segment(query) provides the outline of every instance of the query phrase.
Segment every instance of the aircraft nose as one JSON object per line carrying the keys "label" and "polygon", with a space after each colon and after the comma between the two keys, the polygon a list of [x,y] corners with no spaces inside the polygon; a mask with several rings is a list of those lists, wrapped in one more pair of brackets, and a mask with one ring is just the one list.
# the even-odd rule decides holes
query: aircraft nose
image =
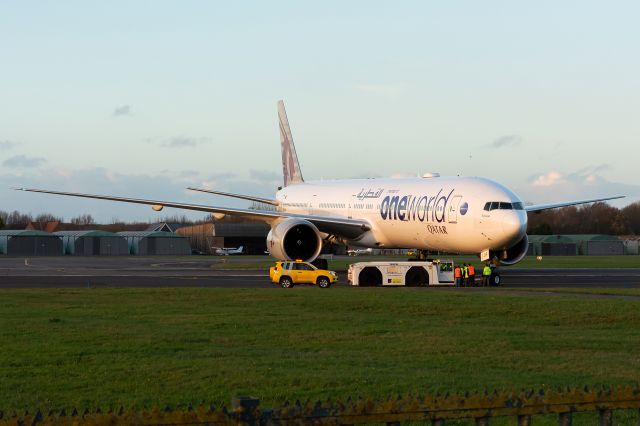
{"label": "aircraft nose", "polygon": [[526,212],[522,211],[508,211],[503,218],[502,222],[502,226],[505,236],[511,239],[518,240],[523,237],[526,232],[527,224],[527,217]]}

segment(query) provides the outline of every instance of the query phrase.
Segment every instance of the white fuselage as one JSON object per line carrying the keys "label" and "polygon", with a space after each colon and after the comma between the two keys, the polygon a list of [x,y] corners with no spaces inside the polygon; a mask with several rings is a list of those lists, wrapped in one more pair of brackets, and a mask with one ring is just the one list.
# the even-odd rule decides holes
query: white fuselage
{"label": "white fuselage", "polygon": [[[372,229],[356,240],[347,240],[348,244],[366,247],[391,248],[413,248],[464,253],[478,253],[486,249],[495,250],[507,249],[525,236],[527,224],[527,215],[519,198],[512,191],[498,183],[485,178],[471,177],[434,177],[406,179],[367,179],[309,182],[287,186],[276,193],[280,211],[316,216],[367,220]],[[502,203],[485,209],[491,202]]]}

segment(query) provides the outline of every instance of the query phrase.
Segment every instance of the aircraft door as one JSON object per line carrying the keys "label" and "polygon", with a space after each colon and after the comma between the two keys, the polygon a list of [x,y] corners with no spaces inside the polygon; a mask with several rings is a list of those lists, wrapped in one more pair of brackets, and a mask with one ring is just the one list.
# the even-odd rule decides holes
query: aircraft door
{"label": "aircraft door", "polygon": [[314,213],[314,208],[317,207],[317,194],[314,194],[308,206],[308,214],[313,215]]}
{"label": "aircraft door", "polygon": [[448,213],[448,222],[453,224],[457,223],[458,215],[458,208],[462,197],[461,195],[457,195],[455,196],[454,196],[450,205]]}

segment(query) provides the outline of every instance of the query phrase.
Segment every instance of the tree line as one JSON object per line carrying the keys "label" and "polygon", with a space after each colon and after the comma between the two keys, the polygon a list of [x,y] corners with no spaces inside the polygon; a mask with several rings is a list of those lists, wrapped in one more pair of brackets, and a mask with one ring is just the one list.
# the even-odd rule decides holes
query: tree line
{"label": "tree line", "polygon": [[535,235],[566,234],[599,234],[622,235],[640,235],[640,202],[636,202],[620,209],[604,203],[597,203],[579,206],[572,206],[559,209],[548,210],[537,213],[529,214],[528,229],[528,234]]}
{"label": "tree line", "polygon": [[[40,223],[55,222],[66,223],[64,218],[50,213],[42,213],[35,216],[29,213],[22,213],[18,211],[7,212],[0,210],[0,229],[23,229],[30,223]],[[162,217],[147,221],[124,222],[114,217],[109,223],[113,225],[138,224],[145,224],[162,222],[187,224],[190,225],[213,220],[208,216],[201,220],[193,220],[184,215],[175,215],[171,216]],[[69,224],[86,226],[98,224],[91,214],[82,214],[70,219]]]}

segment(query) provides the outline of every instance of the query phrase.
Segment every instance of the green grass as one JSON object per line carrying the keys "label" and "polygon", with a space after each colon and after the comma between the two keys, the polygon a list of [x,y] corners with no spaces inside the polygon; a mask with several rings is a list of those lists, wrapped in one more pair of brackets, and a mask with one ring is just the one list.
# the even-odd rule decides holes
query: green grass
{"label": "green grass", "polygon": [[637,301],[567,297],[560,298],[402,289],[333,289],[326,291],[313,287],[298,287],[288,291],[280,289],[98,289],[67,290],[3,290],[0,300],[0,410],[71,407],[170,405],[192,402],[227,403],[234,394],[258,395],[267,405],[290,399],[345,398],[349,396],[386,397],[400,393],[420,393],[465,390],[634,383],[640,378],[640,312]]}
{"label": "green grass", "polygon": [[625,256],[543,256],[540,261],[533,256],[527,256],[520,262],[513,267],[519,268],[640,268],[640,256],[636,255],[627,255]]}
{"label": "green grass", "polygon": [[594,295],[615,296],[627,296],[640,297],[640,288],[564,288],[560,287],[556,288],[529,288],[519,287],[517,288],[509,288],[508,291],[536,292],[547,293],[562,293]]}

